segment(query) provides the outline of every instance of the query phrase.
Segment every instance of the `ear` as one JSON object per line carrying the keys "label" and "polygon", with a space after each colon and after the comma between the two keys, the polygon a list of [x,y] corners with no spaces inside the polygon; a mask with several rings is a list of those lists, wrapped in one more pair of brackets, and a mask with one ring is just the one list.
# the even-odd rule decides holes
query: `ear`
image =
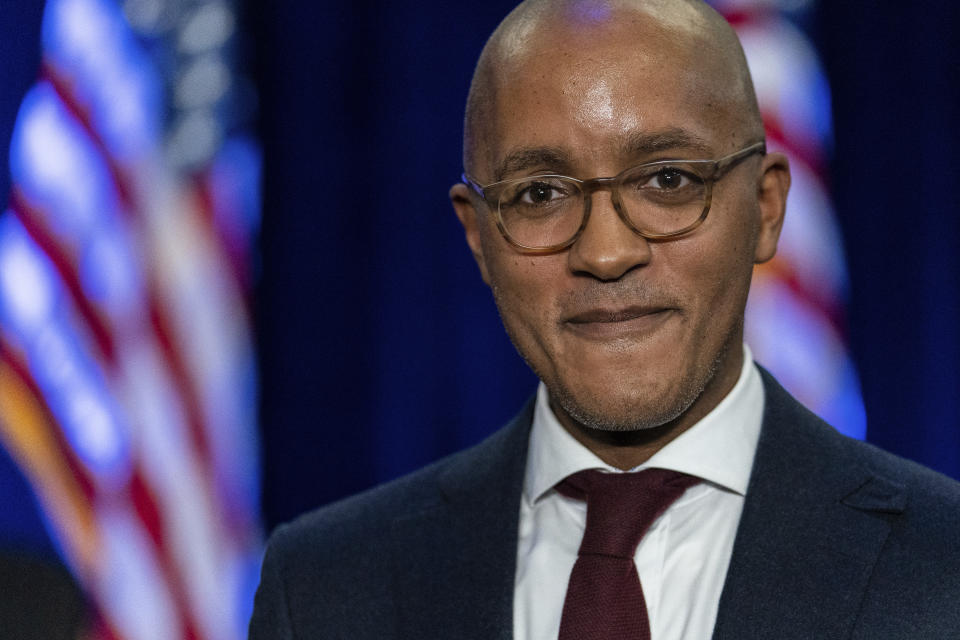
{"label": "ear", "polygon": [[754,262],[758,264],[770,260],[775,254],[784,219],[787,195],[791,182],[789,162],[783,153],[770,153],[763,157],[760,175],[757,186],[757,195],[760,213],[760,225],[754,257]]}
{"label": "ear", "polygon": [[449,194],[454,210],[464,229],[466,241],[480,270],[482,279],[486,284],[490,284],[489,276],[483,252],[480,227],[482,221],[475,205],[476,198],[467,185],[462,183],[457,183],[451,187]]}

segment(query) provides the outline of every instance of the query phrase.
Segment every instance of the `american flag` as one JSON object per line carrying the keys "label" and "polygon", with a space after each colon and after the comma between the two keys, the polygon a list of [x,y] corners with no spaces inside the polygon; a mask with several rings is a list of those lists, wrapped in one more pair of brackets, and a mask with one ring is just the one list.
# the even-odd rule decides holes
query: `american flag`
{"label": "american flag", "polygon": [[813,44],[795,22],[815,9],[813,0],[715,0],[711,3],[732,23],[744,47],[765,125],[769,149],[786,153],[791,163],[792,182],[784,226],[776,258],[755,270],[747,311],[746,338],[757,360],[769,369],[799,400],[847,435],[863,439],[866,433],[866,419],[857,373],[846,345],[844,311],[849,283],[841,235],[828,189],[827,170],[832,141],[832,122],[829,85]]}
{"label": "american flag", "polygon": [[112,0],[48,0],[45,8],[42,35],[43,69],[20,107],[10,148],[11,192],[8,209],[0,215],[0,439],[32,483],[59,551],[96,608],[92,637],[127,639],[242,639],[256,585],[260,551],[256,425],[256,381],[248,309],[250,242],[258,217],[259,150],[239,125],[244,79],[235,73],[231,55],[237,23],[230,4],[222,1],[116,3]]}

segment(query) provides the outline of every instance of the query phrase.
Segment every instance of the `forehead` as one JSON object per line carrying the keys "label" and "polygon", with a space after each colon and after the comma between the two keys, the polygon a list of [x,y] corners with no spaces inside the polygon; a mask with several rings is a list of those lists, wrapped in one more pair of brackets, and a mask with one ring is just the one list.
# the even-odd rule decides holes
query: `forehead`
{"label": "forehead", "polygon": [[[727,139],[736,136],[737,75],[725,56],[719,55],[710,39],[689,23],[666,23],[636,14],[619,19],[590,24],[564,19],[506,40],[501,64],[496,75],[492,114],[486,148],[491,170],[502,174],[501,161],[520,149],[550,148],[558,155],[567,155],[570,165],[626,162],[651,147],[673,146],[679,151],[711,153],[730,146]],[[638,145],[638,140],[655,140],[658,144]]]}

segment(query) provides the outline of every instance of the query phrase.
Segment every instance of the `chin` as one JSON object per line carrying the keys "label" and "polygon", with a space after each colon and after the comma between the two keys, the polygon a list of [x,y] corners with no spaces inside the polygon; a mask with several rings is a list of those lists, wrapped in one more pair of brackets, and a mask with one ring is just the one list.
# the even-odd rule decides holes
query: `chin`
{"label": "chin", "polygon": [[661,384],[637,384],[629,388],[615,388],[620,385],[604,386],[596,389],[582,386],[575,390],[562,383],[547,385],[552,400],[571,418],[584,427],[600,431],[625,432],[653,429],[672,422],[685,413],[704,391],[705,383],[686,381],[682,384],[665,387]]}
{"label": "chin", "polygon": [[674,369],[659,366],[655,372],[647,370],[647,375],[631,376],[629,371],[619,371],[612,376],[602,375],[585,379],[582,375],[574,377],[558,375],[549,381],[543,378],[553,401],[575,422],[589,429],[612,432],[642,431],[661,427],[678,420],[692,407],[716,378],[727,350],[722,348],[709,366]]}

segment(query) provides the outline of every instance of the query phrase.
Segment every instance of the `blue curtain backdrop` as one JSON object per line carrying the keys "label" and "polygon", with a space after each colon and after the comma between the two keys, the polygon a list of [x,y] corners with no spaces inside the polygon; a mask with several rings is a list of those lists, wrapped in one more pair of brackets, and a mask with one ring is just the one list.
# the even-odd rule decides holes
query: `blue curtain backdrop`
{"label": "blue curtain backdrop", "polygon": [[[266,152],[265,199],[257,305],[262,391],[264,512],[268,529],[300,512],[396,476],[479,440],[509,418],[536,384],[504,335],[488,290],[482,285],[445,195],[460,172],[461,115],[472,66],[487,35],[514,3],[498,0],[470,3],[309,2],[293,1],[250,4],[245,26],[252,34],[261,93],[260,124]],[[860,372],[869,421],[868,439],[960,479],[960,159],[960,31],[960,6],[951,0],[927,0],[921,5],[896,2],[823,2],[806,25],[819,46],[832,83],[836,133],[832,183],[851,271],[852,296],[848,310],[849,337]],[[11,3],[0,22],[0,143],[4,152],[0,186],[7,192],[6,150],[18,103],[38,71],[40,3]],[[0,543],[41,539],[43,528],[23,480],[9,458],[0,453]]]}
{"label": "blue curtain backdrop", "polygon": [[[40,28],[43,6],[40,2],[5,3],[0,21],[0,196],[3,200],[1,211],[6,207],[10,186],[10,175],[8,161],[10,141],[21,100],[38,76],[40,61]],[[5,449],[0,445],[0,550],[14,550],[53,558],[55,554],[29,484]]]}
{"label": "blue curtain backdrop", "polygon": [[821,48],[833,88],[836,145],[832,175],[839,219],[844,229],[852,280],[852,295],[848,318],[852,346],[860,371],[868,417],[868,441],[960,479],[960,150],[960,4],[949,0],[926,0],[922,2],[822,2],[818,25]]}
{"label": "blue curtain backdrop", "polygon": [[[473,64],[487,35],[514,3],[490,1],[467,3],[290,2],[265,5],[255,17],[262,88],[262,129],[267,155],[259,315],[263,389],[264,509],[269,526],[310,508],[404,473],[482,438],[512,415],[536,384],[502,332],[491,297],[480,280],[445,195],[460,172],[461,113]],[[960,478],[960,189],[959,5],[951,0],[927,0],[921,6],[897,2],[823,2],[805,24],[820,47],[832,83],[836,133],[832,181],[852,277],[848,335],[861,375],[868,416],[869,441]]]}

